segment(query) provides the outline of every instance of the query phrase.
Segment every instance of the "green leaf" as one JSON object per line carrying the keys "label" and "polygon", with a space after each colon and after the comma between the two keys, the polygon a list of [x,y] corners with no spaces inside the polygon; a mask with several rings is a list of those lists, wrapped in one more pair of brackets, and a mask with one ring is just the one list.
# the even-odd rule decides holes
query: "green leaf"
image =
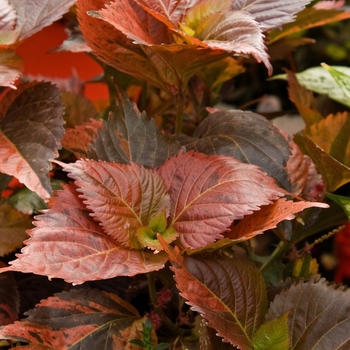
{"label": "green leaf", "polygon": [[288,322],[288,317],[289,311],[286,314],[279,318],[270,321],[262,325],[259,329],[254,335],[253,340],[253,344],[254,350],[289,350],[290,341],[289,337]]}
{"label": "green leaf", "polygon": [[142,323],[137,310],[131,305],[114,294],[96,290],[86,289],[72,289],[71,291],[59,293],[52,297],[42,300],[34,309],[29,311],[26,318],[0,329],[0,338],[17,341],[28,341],[30,349],[71,349],[75,348],[98,349],[124,349],[124,344],[128,343],[130,338],[140,338],[139,330]]}
{"label": "green leaf", "polygon": [[265,118],[255,113],[235,110],[219,111],[210,115],[200,123],[194,133],[193,137],[189,137],[185,135],[179,135],[179,143],[188,150],[192,150],[209,155],[220,154],[231,156],[245,163],[257,165],[270,176],[274,178],[278,185],[290,191],[291,187],[288,174],[285,167],[290,155],[288,142],[275,126]]}
{"label": "green leaf", "polygon": [[319,147],[309,138],[298,133],[294,136],[294,140],[305,154],[309,155],[312,159],[322,177],[328,191],[333,192],[340,187],[344,185],[350,181],[350,168],[349,168],[336,160],[325,152]]}
{"label": "green leaf", "polygon": [[337,195],[330,193],[326,193],[326,196],[334,202],[338,204],[342,207],[348,218],[350,221],[350,198],[348,197]]}
{"label": "green leaf", "polygon": [[153,119],[149,120],[145,112],[140,113],[136,106],[129,100],[124,92],[118,91],[116,98],[116,105],[113,112],[110,115],[108,121],[104,121],[103,126],[95,140],[90,145],[90,158],[97,160],[103,160],[111,162],[115,161],[122,164],[126,164],[132,162],[151,168],[160,166],[169,157],[175,154],[179,151],[180,147],[177,141],[161,132],[160,132]]}
{"label": "green leaf", "polygon": [[323,68],[327,69],[344,93],[348,98],[350,101],[350,74],[346,74],[333,67],[330,66],[324,63],[321,64]]}
{"label": "green leaf", "polygon": [[192,310],[199,312],[208,322],[208,326],[214,328],[220,337],[243,350],[252,349],[252,342],[253,336],[261,325],[267,308],[266,287],[261,273],[255,266],[244,263],[238,259],[233,259],[220,255],[198,255],[189,257],[181,256],[178,250],[172,251],[167,250],[171,260],[177,286],[181,294],[192,307]]}
{"label": "green leaf", "polygon": [[36,192],[42,199],[47,199],[52,195],[49,172],[52,167],[50,160],[58,156],[58,151],[61,147],[61,142],[64,132],[63,124],[65,123],[62,117],[63,113],[63,106],[60,100],[60,93],[58,89],[49,83],[41,83],[33,82],[20,85],[17,90],[13,90],[6,94],[2,101],[0,108],[0,171],[7,174],[15,176],[31,190]]}
{"label": "green leaf", "polygon": [[266,321],[268,322],[281,317],[289,311],[288,321],[290,340],[290,349],[295,350],[338,349],[348,349],[350,344],[350,335],[348,331],[350,324],[350,317],[349,313],[350,303],[350,290],[334,285],[329,285],[323,278],[317,282],[313,280],[292,285],[290,289],[282,291],[273,301],[266,317]]}
{"label": "green leaf", "polygon": [[[326,94],[330,98],[347,106],[350,107],[350,100],[339,86],[335,81],[330,73],[322,67],[314,67],[306,70],[302,72],[296,74],[298,81],[301,85],[310,90],[320,94]],[[350,67],[337,66],[333,66],[334,69],[336,69],[342,73],[349,75],[350,73]],[[287,80],[287,74],[282,74],[274,76],[269,80],[274,80],[278,79]]]}

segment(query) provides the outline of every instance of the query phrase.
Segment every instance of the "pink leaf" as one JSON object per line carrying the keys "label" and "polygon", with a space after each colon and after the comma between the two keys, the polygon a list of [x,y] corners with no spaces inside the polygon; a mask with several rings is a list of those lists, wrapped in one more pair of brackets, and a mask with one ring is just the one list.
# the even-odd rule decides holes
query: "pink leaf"
{"label": "pink leaf", "polygon": [[71,283],[80,284],[86,281],[100,279],[106,279],[118,276],[131,276],[141,273],[157,270],[162,268],[167,259],[164,253],[156,254],[135,250],[130,250],[122,247],[115,241],[104,233],[99,225],[91,217],[89,212],[77,194],[75,185],[64,185],[64,190],[57,192],[58,197],[50,198],[50,209],[43,215],[37,217],[34,223],[36,227],[28,232],[31,238],[25,242],[26,246],[8,268],[1,269],[3,271],[13,271],[30,272],[41,275],[45,275],[51,278],[57,277],[62,278]]}
{"label": "pink leaf", "polygon": [[171,158],[159,168],[159,173],[164,180],[171,198],[172,208],[170,217],[171,223],[179,233],[179,245],[185,248],[200,248],[221,238],[233,221],[260,209],[260,206],[269,204],[286,193],[276,185],[274,180],[259,170],[257,166],[241,163],[232,157],[220,156],[208,156],[199,153],[190,152],[181,153],[176,157]]}

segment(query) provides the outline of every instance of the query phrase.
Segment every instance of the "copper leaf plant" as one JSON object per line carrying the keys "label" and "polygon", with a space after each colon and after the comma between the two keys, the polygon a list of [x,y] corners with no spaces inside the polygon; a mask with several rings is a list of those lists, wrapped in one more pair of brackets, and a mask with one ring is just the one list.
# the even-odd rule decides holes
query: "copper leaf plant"
{"label": "copper leaf plant", "polygon": [[[0,3],[0,185],[0,327],[0,348],[51,350],[66,349],[227,349],[258,350],[349,349],[350,293],[345,287],[326,280],[313,255],[315,246],[340,230],[349,215],[349,198],[340,191],[350,182],[349,116],[346,102],[342,111],[324,116],[315,102],[317,98],[292,69],[284,70],[282,78],[288,81],[289,98],[305,121],[306,127],[293,137],[278,129],[268,118],[244,107],[223,109],[217,106],[225,86],[235,78],[263,63],[265,79],[272,74],[277,59],[290,68],[292,51],[313,41],[300,34],[303,30],[350,18],[341,1],[279,0],[123,0],[31,1],[5,0]],[[80,94],[62,91],[49,81],[21,81],[22,61],[15,49],[24,39],[63,17],[74,32],[57,50],[87,51],[101,66],[105,75],[96,78],[108,86],[109,99],[102,104],[93,103]],[[345,72],[324,64],[341,92],[340,101],[349,101],[350,78]],[[9,190],[15,178],[21,184],[16,191]]]}

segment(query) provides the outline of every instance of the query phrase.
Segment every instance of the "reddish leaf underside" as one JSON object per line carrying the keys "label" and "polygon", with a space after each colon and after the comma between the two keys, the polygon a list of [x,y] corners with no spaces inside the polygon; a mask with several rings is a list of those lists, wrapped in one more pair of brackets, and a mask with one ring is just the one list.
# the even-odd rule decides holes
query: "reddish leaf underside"
{"label": "reddish leaf underside", "polygon": [[138,241],[136,236],[136,232],[139,227],[147,226],[151,218],[162,212],[168,213],[170,209],[170,200],[163,182],[160,176],[152,170],[144,168],[134,163],[126,165],[124,164],[104,162],[97,162],[89,160],[80,160],[73,164],[66,165],[62,163],[65,171],[69,172],[69,176],[75,180],[75,184],[79,187],[78,191],[82,193],[81,197],[89,210],[91,210],[91,216],[100,223],[107,235],[124,246],[137,249],[142,247]]}
{"label": "reddish leaf underside", "polygon": [[11,339],[17,341],[25,341],[29,342],[30,349],[70,349],[76,347],[88,349],[122,349],[129,342],[124,337],[128,330],[139,317],[137,310],[131,305],[121,299],[117,295],[97,290],[81,289],[74,289],[69,292],[59,293],[52,297],[41,301],[34,309],[27,312],[27,318],[5,327],[0,330],[0,338],[5,339]]}
{"label": "reddish leaf underside", "polygon": [[235,240],[249,239],[258,234],[276,227],[278,223],[284,220],[289,220],[293,219],[295,214],[307,208],[313,207],[326,208],[330,207],[326,203],[310,202],[296,202],[288,201],[284,198],[280,198],[270,205],[262,206],[260,210],[242,219],[237,225],[232,228],[230,233],[225,237]]}
{"label": "reddish leaf underside", "polygon": [[247,350],[252,348],[251,342],[253,335],[262,323],[267,307],[267,300],[265,283],[258,269],[251,265],[244,264],[239,259],[231,259],[226,256],[206,256],[197,255],[193,257],[182,257],[178,251],[172,252],[166,248],[172,261],[177,287],[182,295],[192,307],[192,309],[200,313],[208,321],[208,325],[216,330],[218,335],[222,337],[227,341],[243,350]]}
{"label": "reddish leaf underside", "polygon": [[36,217],[37,221],[34,222],[35,228],[29,231],[30,239],[25,242],[26,246],[9,267],[2,269],[2,271],[13,271],[30,272],[41,275],[45,275],[51,278],[56,277],[64,279],[69,283],[80,284],[86,281],[101,279],[106,279],[118,276],[132,276],[138,274],[161,269],[167,260],[166,253],[154,254],[150,252],[126,249],[104,233],[98,223],[94,221],[76,191],[76,185],[65,185],[63,191],[57,191],[57,197],[52,198],[49,203],[50,207],[43,215]]}
{"label": "reddish leaf underside", "polygon": [[260,209],[260,206],[270,204],[279,197],[285,196],[285,192],[276,185],[273,180],[255,166],[239,162],[232,157],[220,156],[207,156],[203,154],[192,152],[181,153],[176,157],[171,158],[159,168],[159,173],[164,180],[172,203],[170,218],[171,223],[179,233],[178,244],[184,248],[200,248],[218,239],[223,238],[223,234],[235,219],[240,219]]}
{"label": "reddish leaf underside", "polygon": [[51,194],[51,190],[49,172],[52,167],[49,161],[58,155],[58,151],[61,147],[61,141],[64,131],[63,125],[64,121],[62,117],[63,113],[63,106],[60,100],[60,93],[58,89],[49,83],[41,83],[33,82],[21,85],[16,91],[12,90],[3,98],[0,110],[0,171],[7,174],[15,176],[30,189],[38,193],[38,195],[45,199],[49,198]]}

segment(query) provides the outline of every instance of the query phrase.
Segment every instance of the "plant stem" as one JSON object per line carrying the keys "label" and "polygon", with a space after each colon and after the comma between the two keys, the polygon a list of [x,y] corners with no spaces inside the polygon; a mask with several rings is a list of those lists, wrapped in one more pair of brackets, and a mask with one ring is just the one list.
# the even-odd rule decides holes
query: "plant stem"
{"label": "plant stem", "polygon": [[180,134],[182,132],[183,124],[183,117],[185,102],[185,94],[183,90],[182,86],[180,86],[179,91],[179,93],[176,100],[177,109],[176,110],[175,132],[176,134]]}
{"label": "plant stem", "polygon": [[155,283],[155,279],[152,273],[148,273],[148,285],[150,298],[155,311],[161,317],[164,324],[171,332],[173,334],[177,336],[178,335],[187,335],[186,331],[183,330],[179,328],[167,317],[162,309],[158,306],[157,305],[157,297]]}

